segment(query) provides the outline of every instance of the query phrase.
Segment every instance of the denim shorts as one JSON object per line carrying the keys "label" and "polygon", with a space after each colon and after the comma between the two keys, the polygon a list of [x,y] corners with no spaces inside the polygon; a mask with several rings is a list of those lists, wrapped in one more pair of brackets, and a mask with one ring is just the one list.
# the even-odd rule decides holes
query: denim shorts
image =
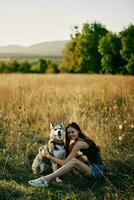
{"label": "denim shorts", "polygon": [[106,173],[106,167],[103,165],[95,164],[91,164],[90,167],[91,171],[91,175],[95,178],[97,179],[102,177],[104,173],[105,171]]}

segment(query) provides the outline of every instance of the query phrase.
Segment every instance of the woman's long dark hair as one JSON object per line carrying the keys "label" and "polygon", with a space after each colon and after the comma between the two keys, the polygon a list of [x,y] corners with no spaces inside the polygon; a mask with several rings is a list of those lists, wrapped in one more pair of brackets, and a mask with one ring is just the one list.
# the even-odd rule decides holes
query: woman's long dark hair
{"label": "woman's long dark hair", "polygon": [[98,151],[100,151],[100,150],[96,145],[94,141],[90,139],[84,134],[82,132],[78,124],[74,122],[69,123],[66,127],[65,132],[65,142],[67,153],[68,155],[69,153],[69,151],[70,139],[68,135],[67,129],[70,127],[74,128],[78,131],[79,137],[89,144],[90,148],[92,148]]}

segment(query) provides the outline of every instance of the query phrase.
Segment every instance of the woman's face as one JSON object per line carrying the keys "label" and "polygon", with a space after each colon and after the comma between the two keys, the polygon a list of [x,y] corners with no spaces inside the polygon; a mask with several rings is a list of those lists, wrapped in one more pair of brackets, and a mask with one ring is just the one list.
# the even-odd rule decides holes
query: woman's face
{"label": "woman's face", "polygon": [[79,132],[74,128],[73,127],[69,127],[67,130],[68,137],[72,140],[78,140],[79,136]]}

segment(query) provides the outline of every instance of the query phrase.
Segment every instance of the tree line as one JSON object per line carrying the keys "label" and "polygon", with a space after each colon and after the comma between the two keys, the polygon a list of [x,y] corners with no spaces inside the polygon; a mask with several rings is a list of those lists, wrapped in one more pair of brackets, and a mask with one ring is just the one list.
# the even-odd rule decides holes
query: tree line
{"label": "tree line", "polygon": [[44,59],[40,59],[37,64],[32,64],[27,61],[21,62],[21,63],[15,60],[13,60],[6,62],[0,62],[0,72],[12,72],[35,73],[96,73],[101,74],[99,73],[108,74],[130,74],[134,75],[134,25],[131,24],[118,33],[114,33],[106,29],[106,27],[101,24],[96,22],[92,23],[87,22],[83,24],[81,32],[76,25],[73,32],[70,36],[70,40],[66,44],[63,50],[63,55],[60,63],[56,63],[52,61],[48,61]]}
{"label": "tree line", "polygon": [[0,64],[0,73],[14,73],[18,72],[23,73],[59,73],[58,64],[56,62],[49,60],[44,59],[42,58],[35,62],[24,61],[20,61],[13,59],[5,61],[1,61]]}

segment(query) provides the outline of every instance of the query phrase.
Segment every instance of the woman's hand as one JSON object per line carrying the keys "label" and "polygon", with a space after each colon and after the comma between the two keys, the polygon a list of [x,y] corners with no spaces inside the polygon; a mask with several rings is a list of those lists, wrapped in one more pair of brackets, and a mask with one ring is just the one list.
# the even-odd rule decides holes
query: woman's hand
{"label": "woman's hand", "polygon": [[49,153],[46,149],[45,147],[40,147],[39,152],[42,157],[46,157],[49,158],[50,154]]}
{"label": "woman's hand", "polygon": [[64,165],[64,160],[58,159],[50,155],[50,154],[45,148],[40,151],[40,155],[43,157],[46,157],[56,163],[61,166]]}
{"label": "woman's hand", "polygon": [[46,157],[56,163],[61,166],[64,165],[64,160],[63,160],[56,158],[49,153],[47,147],[45,146],[43,146],[39,148],[39,153],[41,157]]}
{"label": "woman's hand", "polygon": [[42,150],[41,153],[42,156],[49,158],[50,155],[48,151],[46,150]]}

